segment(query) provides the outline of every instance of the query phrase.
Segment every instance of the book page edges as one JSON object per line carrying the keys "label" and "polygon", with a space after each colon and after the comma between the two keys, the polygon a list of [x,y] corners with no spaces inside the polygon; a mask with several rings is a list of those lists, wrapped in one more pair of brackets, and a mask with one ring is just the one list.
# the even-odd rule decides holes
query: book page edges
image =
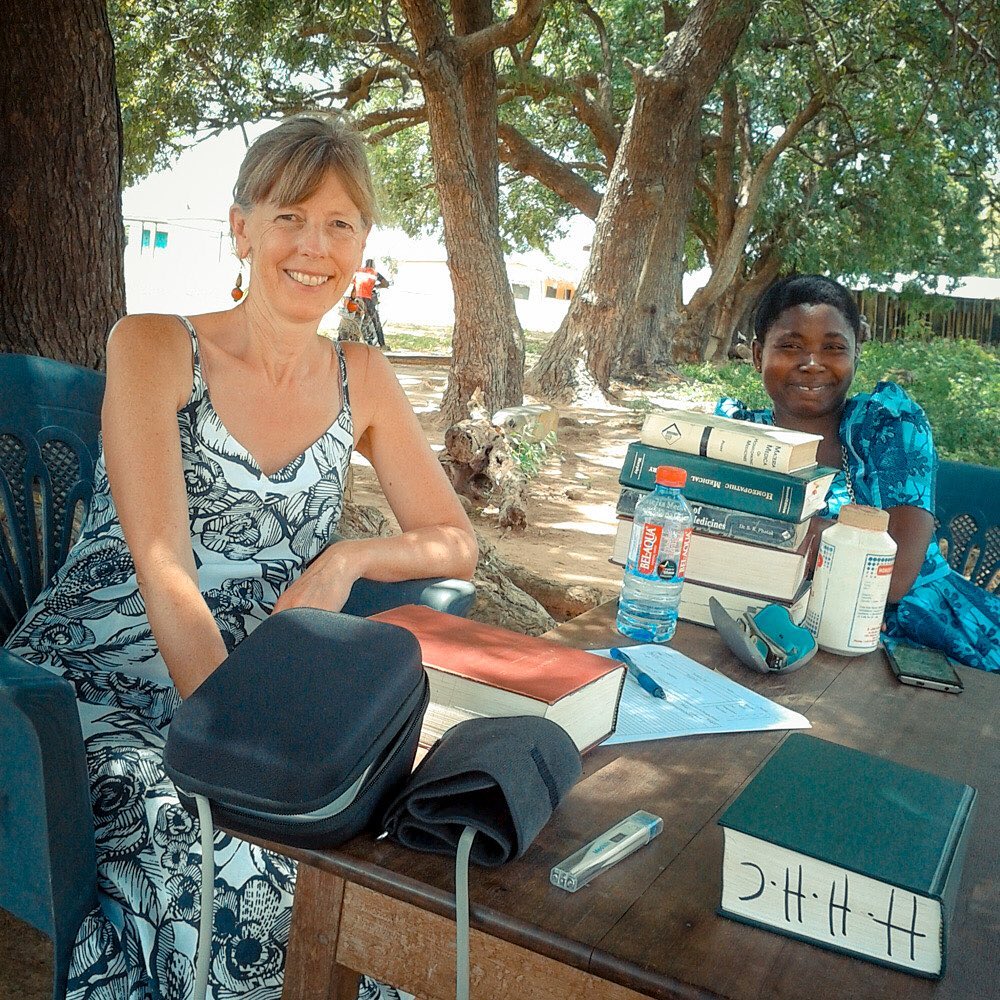
{"label": "book page edges", "polygon": [[[940,897],[919,891],[860,872],[848,865],[832,864],[814,855],[788,849],[779,844],[746,834],[734,828],[724,826],[724,839],[721,898],[718,912],[722,915],[796,939],[931,979],[939,979],[943,973],[945,961],[946,927],[949,915]],[[922,901],[925,917],[935,922],[937,934],[927,940],[935,942],[935,950],[918,954],[912,963],[894,961],[890,955],[882,955],[877,943],[882,932],[864,925],[852,944],[839,944],[837,939],[818,936],[806,930],[800,932],[769,919],[768,908],[779,912],[780,904],[760,904],[764,912],[753,914],[754,905],[743,906],[736,888],[727,881],[731,861],[741,854],[751,855],[760,865],[749,863],[760,872],[756,877],[761,879],[761,890],[765,891],[764,867],[773,859],[778,869],[784,868],[791,859],[807,872],[806,889],[835,875],[852,875],[862,881],[851,885],[852,918],[861,917],[874,900],[878,906],[877,893],[898,889]],[[858,906],[859,892],[866,905]],[[768,883],[778,889],[777,882]]]}
{"label": "book page edges", "polygon": [[[600,743],[615,731],[621,695],[626,675],[624,666],[616,664],[613,670],[551,704],[499,688],[493,688],[465,677],[425,668],[431,683],[431,696],[421,736],[423,745],[429,745],[454,725],[474,717],[506,717],[524,715],[547,718],[559,725],[572,737],[581,753]],[[604,707],[611,708],[610,717]]]}

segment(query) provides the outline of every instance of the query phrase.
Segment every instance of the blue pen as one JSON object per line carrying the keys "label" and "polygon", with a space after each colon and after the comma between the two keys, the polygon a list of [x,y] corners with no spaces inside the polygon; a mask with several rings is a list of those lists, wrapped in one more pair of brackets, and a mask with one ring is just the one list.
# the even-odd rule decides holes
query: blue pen
{"label": "blue pen", "polygon": [[662,687],[649,675],[638,666],[631,657],[618,647],[610,648],[610,656],[626,665],[627,671],[647,693],[654,697],[665,699],[666,695]]}

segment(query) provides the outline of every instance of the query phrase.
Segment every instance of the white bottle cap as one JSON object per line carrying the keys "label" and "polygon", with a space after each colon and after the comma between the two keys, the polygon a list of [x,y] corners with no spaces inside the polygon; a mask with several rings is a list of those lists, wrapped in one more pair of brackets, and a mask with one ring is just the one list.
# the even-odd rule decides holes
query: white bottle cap
{"label": "white bottle cap", "polygon": [[848,526],[878,532],[884,532],[888,528],[889,516],[887,511],[869,506],[854,504],[848,504],[841,508],[838,518],[838,523]]}

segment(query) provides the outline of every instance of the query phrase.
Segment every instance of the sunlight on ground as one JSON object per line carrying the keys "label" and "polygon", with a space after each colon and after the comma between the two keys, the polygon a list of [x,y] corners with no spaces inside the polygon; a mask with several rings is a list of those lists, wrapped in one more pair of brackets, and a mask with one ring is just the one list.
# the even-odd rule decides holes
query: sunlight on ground
{"label": "sunlight on ground", "polygon": [[[538,527],[547,529],[568,531],[612,538],[616,533],[616,524],[593,523],[587,523],[579,521],[563,521],[561,522],[539,522]],[[599,508],[602,513],[608,508],[604,505]],[[602,514],[591,514],[590,517],[600,517]]]}

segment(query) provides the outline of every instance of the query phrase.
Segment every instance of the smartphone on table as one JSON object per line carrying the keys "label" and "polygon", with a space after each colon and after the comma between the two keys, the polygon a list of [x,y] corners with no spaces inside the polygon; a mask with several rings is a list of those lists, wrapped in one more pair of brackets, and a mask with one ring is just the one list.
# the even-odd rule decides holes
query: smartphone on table
{"label": "smartphone on table", "polygon": [[891,668],[897,679],[902,683],[924,688],[954,693],[960,693],[963,689],[962,681],[946,655],[940,651],[913,645],[895,639],[891,644],[886,641],[884,648]]}

